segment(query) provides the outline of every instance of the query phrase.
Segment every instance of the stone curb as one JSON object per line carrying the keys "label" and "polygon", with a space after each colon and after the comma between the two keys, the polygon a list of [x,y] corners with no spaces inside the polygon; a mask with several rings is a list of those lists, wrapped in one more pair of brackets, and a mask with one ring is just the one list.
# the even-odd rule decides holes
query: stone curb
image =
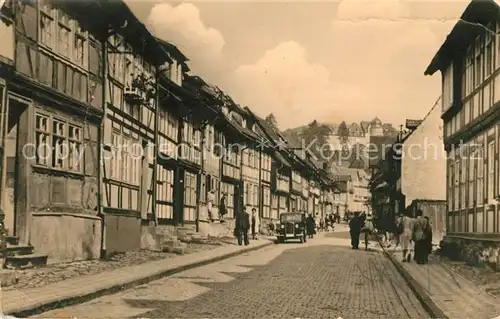
{"label": "stone curb", "polygon": [[55,300],[49,300],[10,311],[6,314],[20,318],[25,318],[37,315],[49,311],[89,301],[103,296],[112,294],[154,281],[184,271],[217,262],[246,253],[261,249],[275,244],[271,241],[258,246],[246,248],[233,252],[214,257],[209,257],[203,260],[182,265],[152,274],[149,274],[142,278],[136,279],[130,281],[100,289],[92,292],[84,292]]}
{"label": "stone curb", "polygon": [[449,318],[436,304],[425,290],[411,275],[395,258],[392,254],[388,253],[384,248],[382,248],[383,252],[392,263],[415,295],[426,311],[432,318],[449,319]]}

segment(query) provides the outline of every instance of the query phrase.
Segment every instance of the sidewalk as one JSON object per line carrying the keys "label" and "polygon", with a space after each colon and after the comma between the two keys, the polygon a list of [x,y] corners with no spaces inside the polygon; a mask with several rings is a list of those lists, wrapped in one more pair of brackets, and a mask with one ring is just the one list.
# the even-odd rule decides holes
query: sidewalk
{"label": "sidewalk", "polygon": [[459,274],[453,273],[450,268],[434,260],[425,265],[419,265],[414,262],[408,263],[402,263],[402,253],[399,251],[391,251],[390,249],[385,252],[393,262],[398,270],[403,276],[429,313],[433,314],[433,318],[461,318],[490,319],[500,315],[500,300],[494,296],[479,288],[472,282]]}
{"label": "sidewalk", "polygon": [[251,241],[249,246],[226,246],[207,251],[166,259],[151,262],[107,271],[96,274],[81,276],[51,284],[38,288],[14,290],[3,292],[0,297],[2,305],[0,313],[12,315],[18,317],[25,317],[47,311],[52,309],[64,307],[69,305],[86,301],[158,279],[181,271],[215,262],[268,246],[274,243],[266,239]]}

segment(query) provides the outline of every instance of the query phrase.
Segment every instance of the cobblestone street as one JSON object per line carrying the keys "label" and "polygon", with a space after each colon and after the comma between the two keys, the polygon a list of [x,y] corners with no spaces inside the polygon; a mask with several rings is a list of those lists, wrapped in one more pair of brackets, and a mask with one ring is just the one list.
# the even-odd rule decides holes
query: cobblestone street
{"label": "cobblestone street", "polygon": [[424,318],[428,316],[389,260],[380,253],[373,251],[354,251],[348,248],[346,239],[316,238],[305,244],[287,244],[275,245],[223,261],[183,272],[122,293],[108,296],[75,306],[44,313],[38,317],[117,318],[128,317],[161,318],[309,318]]}

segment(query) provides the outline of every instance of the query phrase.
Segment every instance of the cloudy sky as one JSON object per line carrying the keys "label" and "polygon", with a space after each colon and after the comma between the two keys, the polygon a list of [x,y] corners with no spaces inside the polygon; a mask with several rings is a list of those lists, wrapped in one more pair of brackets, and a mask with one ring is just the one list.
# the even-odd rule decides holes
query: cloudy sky
{"label": "cloudy sky", "polygon": [[469,1],[435,1],[353,0],[313,2],[297,1],[293,2],[235,1],[205,2],[149,2],[128,0],[130,7],[154,34],[177,45],[189,58],[192,71],[210,83],[217,85],[231,95],[237,103],[251,107],[258,115],[265,116],[272,112],[276,117],[282,130],[314,121],[330,122],[370,120],[378,115],[382,121],[400,125],[406,118],[417,119],[424,117],[440,94],[440,75],[424,76],[424,70]]}

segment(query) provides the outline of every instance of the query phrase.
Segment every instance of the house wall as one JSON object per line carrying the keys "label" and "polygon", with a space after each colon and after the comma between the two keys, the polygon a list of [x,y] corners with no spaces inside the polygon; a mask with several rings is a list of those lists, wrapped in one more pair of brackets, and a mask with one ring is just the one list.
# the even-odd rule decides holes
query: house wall
{"label": "house wall", "polygon": [[100,257],[101,251],[101,219],[96,216],[82,214],[60,213],[50,213],[38,212],[32,214],[31,235],[31,239],[30,244],[37,248],[37,252],[48,254],[48,263],[54,263],[81,260],[96,259]]}
{"label": "house wall", "polygon": [[403,151],[401,165],[401,191],[406,197],[405,206],[409,205],[414,199],[446,200],[446,155],[442,138],[442,130],[441,109],[437,106],[433,108],[425,119],[403,144]]}

